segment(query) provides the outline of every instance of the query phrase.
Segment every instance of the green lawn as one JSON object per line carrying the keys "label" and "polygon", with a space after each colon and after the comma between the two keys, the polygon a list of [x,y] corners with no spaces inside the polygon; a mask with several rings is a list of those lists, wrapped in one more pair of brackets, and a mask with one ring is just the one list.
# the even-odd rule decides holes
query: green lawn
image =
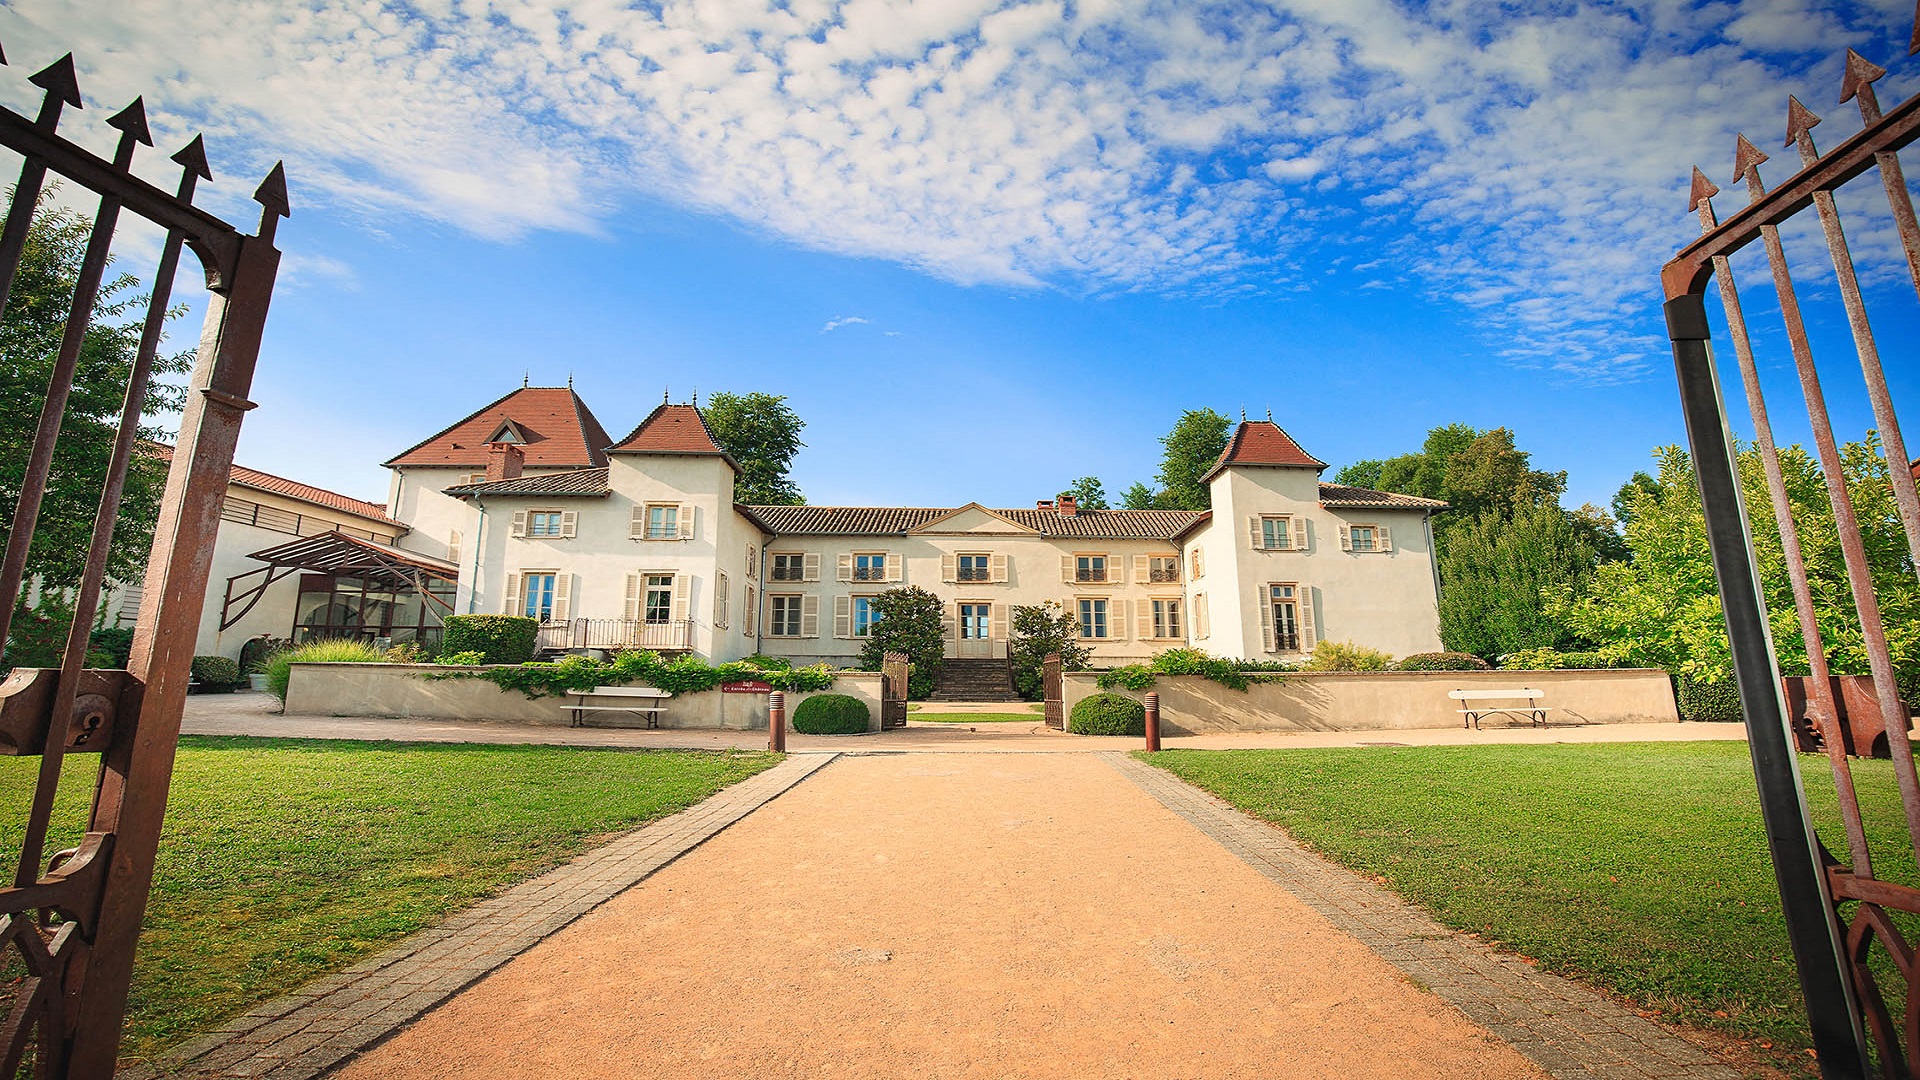
{"label": "green lawn", "polygon": [[[1479,935],[1554,970],[1619,993],[1660,1016],[1747,1040],[1754,1054],[1793,1071],[1807,1068],[1809,1037],[1783,929],[1746,746],[1736,742],[1167,752],[1141,757],[1282,827],[1312,848],[1419,904],[1448,926]],[[1888,761],[1854,763],[1878,872],[1910,884],[1918,884]],[[1801,765],[1817,825],[1840,851],[1844,842],[1825,758],[1802,757]]]}
{"label": "green lawn", "polygon": [[1043,719],[1032,713],[981,712],[977,713],[933,713],[921,711],[913,716],[914,720],[931,723],[952,723],[957,724],[980,723],[1034,722]]}
{"label": "green lawn", "polygon": [[[220,1022],[224,1018],[340,967],[587,848],[601,837],[671,814],[774,764],[779,756],[764,753],[632,752],[544,747],[410,744],[186,737],[181,742],[149,914],[137,963],[123,1057],[138,1060]],[[17,846],[38,758],[0,759],[0,844]],[[53,851],[77,838],[92,782],[91,758],[72,758],[55,819],[68,829],[48,846]]]}

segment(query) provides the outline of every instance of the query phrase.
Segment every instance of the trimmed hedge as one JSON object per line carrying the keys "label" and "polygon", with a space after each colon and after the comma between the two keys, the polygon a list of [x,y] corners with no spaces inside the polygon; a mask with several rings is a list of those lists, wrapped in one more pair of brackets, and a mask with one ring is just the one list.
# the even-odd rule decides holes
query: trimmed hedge
{"label": "trimmed hedge", "polygon": [[190,669],[192,677],[200,683],[203,688],[211,690],[228,690],[243,682],[239,665],[234,659],[218,655],[200,655],[192,658]]}
{"label": "trimmed hedge", "polygon": [[535,653],[539,626],[538,620],[529,617],[500,615],[456,615],[445,617],[441,651],[447,653],[476,651],[482,653],[486,664],[520,664],[531,660]]}
{"label": "trimmed hedge", "polygon": [[859,699],[848,695],[820,694],[803,699],[793,711],[791,721],[795,732],[817,735],[834,735],[863,733],[869,730],[871,714],[868,704]]}
{"label": "trimmed hedge", "polygon": [[1430,652],[1412,654],[1402,659],[1396,666],[1397,670],[1408,671],[1474,671],[1489,670],[1492,666],[1478,656],[1461,652]]}
{"label": "trimmed hedge", "polygon": [[1681,720],[1694,722],[1741,722],[1743,718],[1737,685],[1730,675],[1714,682],[1682,676],[1678,679],[1676,702]]}
{"label": "trimmed hedge", "polygon": [[1516,652],[1503,657],[1500,667],[1505,670],[1553,670],[1606,669],[1623,666],[1598,652],[1588,651],[1560,651],[1549,648],[1540,648]]}
{"label": "trimmed hedge", "polygon": [[1075,734],[1096,735],[1145,736],[1144,706],[1141,702],[1127,696],[1113,693],[1103,693],[1090,696],[1077,703],[1072,709],[1067,726],[1068,731]]}

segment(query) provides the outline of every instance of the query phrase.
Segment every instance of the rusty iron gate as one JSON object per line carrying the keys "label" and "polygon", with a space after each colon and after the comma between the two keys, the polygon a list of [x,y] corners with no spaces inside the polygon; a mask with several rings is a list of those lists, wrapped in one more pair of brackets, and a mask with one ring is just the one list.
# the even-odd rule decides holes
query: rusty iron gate
{"label": "rusty iron gate", "polygon": [[1057,730],[1065,730],[1065,714],[1063,696],[1062,659],[1059,653],[1051,653],[1044,657],[1042,666],[1043,684],[1044,719],[1048,727]]}
{"label": "rusty iron gate", "polygon": [[[8,300],[49,172],[99,197],[0,567],[0,641],[4,641],[27,578],[28,555],[85,334],[122,212],[138,215],[166,231],[94,525],[60,668],[15,670],[0,688],[0,753],[40,757],[12,886],[0,888],[0,943],[24,969],[0,1030],[0,1076],[13,1077],[28,1059],[39,1077],[108,1077],[113,1073],[137,940],[145,911],[222,499],[248,395],[280,256],[272,241],[278,219],[289,212],[283,172],[277,164],[253,195],[263,208],[257,235],[247,236],[192,203],[196,183],[211,176],[200,137],[171,157],[180,168],[177,192],[165,191],[131,174],[136,148],[152,144],[140,98],[107,120],[119,135],[111,161],[94,155],[57,132],[63,107],[83,107],[71,54],[30,77],[45,95],[34,119],[0,107],[0,142],[24,159],[0,237],[0,313]],[[139,446],[139,423],[183,245],[202,263],[208,291],[207,312],[146,571],[144,596],[127,671],[84,668],[125,478]],[[101,755],[84,837],[75,848],[46,854],[54,795],[71,756]]]}
{"label": "rusty iron gate", "polygon": [[[1908,556],[1920,568],[1920,499],[1833,192],[1868,171],[1878,172],[1913,284],[1920,290],[1920,229],[1897,153],[1920,133],[1920,95],[1883,113],[1872,85],[1885,71],[1849,49],[1839,101],[1857,106],[1864,128],[1821,154],[1812,133],[1821,120],[1794,96],[1787,101],[1785,146],[1795,151],[1799,170],[1769,191],[1760,174],[1767,156],[1743,135],[1736,142],[1733,180],[1747,188],[1748,203],[1719,222],[1710,199],[1719,191],[1696,167],[1688,207],[1699,215],[1703,234],[1663,267],[1662,282],[1680,392],[1777,881],[1821,1068],[1828,1077],[1864,1077],[1872,1067],[1883,1077],[1911,1077],[1920,1053],[1920,1014],[1914,950],[1889,912],[1920,913],[1920,890],[1879,877],[1867,842],[1828,653],[1817,624],[1802,538],[1794,521],[1746,321],[1727,256],[1758,239],[1763,245],[1833,512],[1852,602],[1871,671],[1867,708],[1884,729],[1909,836],[1897,860],[1920,859],[1920,786],[1878,596],[1779,228],[1810,206],[1818,217],[1886,458]],[[1739,485],[1735,449],[1709,341],[1704,295],[1710,282],[1718,287],[1745,393],[1811,674],[1795,697],[1805,716],[1787,711]],[[1822,735],[1842,817],[1846,859],[1835,858],[1814,830],[1803,791],[1791,728],[1799,720]],[[1903,985],[1886,994],[1869,965],[1877,946]],[[1905,340],[1900,360],[1912,364],[1912,340]],[[1909,54],[1920,51],[1918,25]]]}
{"label": "rusty iron gate", "polygon": [[907,723],[911,665],[909,655],[899,652],[888,652],[883,655],[882,672],[882,701],[881,730],[905,727]]}

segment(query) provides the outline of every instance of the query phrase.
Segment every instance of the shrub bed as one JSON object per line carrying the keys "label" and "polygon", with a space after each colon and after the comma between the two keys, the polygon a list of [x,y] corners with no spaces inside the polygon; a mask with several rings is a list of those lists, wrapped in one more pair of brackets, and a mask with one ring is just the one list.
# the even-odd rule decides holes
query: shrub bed
{"label": "shrub bed", "polygon": [[835,735],[863,733],[869,730],[871,714],[868,704],[859,699],[848,695],[821,694],[804,699],[793,711],[792,724],[795,731],[805,734],[820,735]]}
{"label": "shrub bed", "polygon": [[1473,671],[1488,670],[1492,667],[1484,660],[1469,653],[1457,652],[1430,652],[1412,654],[1399,661],[1395,668],[1404,671]]}
{"label": "shrub bed", "polygon": [[[830,689],[834,677],[824,663],[795,669],[784,661],[766,661],[776,666],[764,667],[751,661],[737,661],[713,666],[697,656],[683,656],[670,661],[651,651],[635,650],[619,653],[610,662],[572,654],[555,661],[424,673],[426,678],[478,678],[493,682],[503,690],[516,690],[535,698],[590,690],[599,685],[645,684],[677,694],[706,691],[728,682],[761,679],[777,690],[810,692]],[[470,660],[472,651],[443,653],[445,662],[467,667],[481,662]]]}
{"label": "shrub bed", "polygon": [[267,690],[285,702],[291,666],[296,663],[385,663],[384,652],[368,643],[351,639],[326,639],[307,643],[272,655],[266,662]]}
{"label": "shrub bed", "polygon": [[1071,711],[1067,728],[1073,734],[1098,735],[1145,736],[1144,707],[1141,702],[1120,694],[1102,693],[1093,695],[1078,702]]}
{"label": "shrub bed", "polygon": [[449,653],[476,651],[483,654],[485,664],[520,664],[531,660],[536,650],[539,622],[530,617],[498,615],[457,615],[445,617],[441,651]]}
{"label": "shrub bed", "polygon": [[1693,722],[1741,722],[1743,718],[1737,685],[1731,676],[1723,676],[1717,683],[1682,675],[1677,681],[1676,703],[1681,720]]}
{"label": "shrub bed", "polygon": [[202,691],[217,692],[228,692],[243,681],[239,665],[234,659],[218,655],[200,655],[192,658],[190,668],[192,678],[198,682]]}

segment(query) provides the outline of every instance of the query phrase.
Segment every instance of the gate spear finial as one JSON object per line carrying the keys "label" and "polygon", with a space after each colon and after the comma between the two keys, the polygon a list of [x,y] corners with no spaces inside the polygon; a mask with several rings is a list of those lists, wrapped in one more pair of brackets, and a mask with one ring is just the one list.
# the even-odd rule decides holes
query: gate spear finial
{"label": "gate spear finial", "polygon": [[128,106],[108,119],[107,123],[122,133],[113,164],[123,172],[129,170],[135,143],[154,146],[147,122],[142,98],[136,97]]}
{"label": "gate spear finial", "polygon": [[1871,125],[1878,122],[1883,115],[1871,84],[1887,74],[1885,69],[1868,61],[1854,50],[1847,50],[1840,103],[1856,99],[1865,125]]}
{"label": "gate spear finial", "polygon": [[1795,96],[1789,95],[1788,122],[1785,146],[1797,146],[1803,166],[1809,166],[1817,162],[1819,154],[1810,134],[1812,128],[1822,122],[1820,117],[1810,111]]}
{"label": "gate spear finial", "polygon": [[277,162],[256,190],[253,197],[263,208],[258,233],[259,238],[269,243],[273,240],[279,218],[290,217],[290,204],[284,172],[284,162]]}
{"label": "gate spear finial", "polygon": [[1709,200],[1721,190],[1695,165],[1692,170],[1692,178],[1689,195],[1688,210],[1697,213],[1702,221],[1703,231],[1712,229],[1718,223]]}
{"label": "gate spear finial", "polygon": [[72,53],[68,53],[52,64],[31,76],[29,81],[47,91],[35,124],[50,131],[55,127],[63,104],[84,108],[78,88]]}
{"label": "gate spear finial", "polygon": [[1751,198],[1756,201],[1765,195],[1765,191],[1757,166],[1770,159],[1742,134],[1737,135],[1734,181],[1746,180]]}

